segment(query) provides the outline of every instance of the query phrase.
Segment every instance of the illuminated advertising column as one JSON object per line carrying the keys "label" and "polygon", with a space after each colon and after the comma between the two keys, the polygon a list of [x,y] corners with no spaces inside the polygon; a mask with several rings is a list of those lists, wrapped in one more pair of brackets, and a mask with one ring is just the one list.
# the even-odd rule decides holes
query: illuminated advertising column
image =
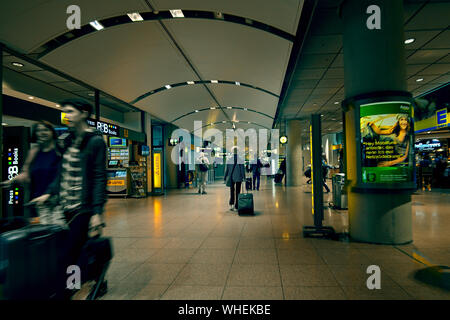
{"label": "illuminated advertising column", "polygon": [[[24,127],[4,127],[3,130],[3,172],[2,181],[11,180],[21,172],[29,146],[29,129]],[[24,216],[24,209],[23,207],[25,195],[24,186],[14,185],[10,187],[2,189],[3,195],[2,217],[20,216]]]}

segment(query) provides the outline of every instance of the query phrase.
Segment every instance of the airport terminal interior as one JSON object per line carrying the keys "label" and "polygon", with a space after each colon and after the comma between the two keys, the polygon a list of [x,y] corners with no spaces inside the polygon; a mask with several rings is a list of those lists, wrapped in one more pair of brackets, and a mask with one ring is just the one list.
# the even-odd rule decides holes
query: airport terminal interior
{"label": "airport terminal interior", "polygon": [[[89,236],[81,244],[79,258],[91,254],[86,261],[80,258],[83,285],[70,289],[73,300],[450,300],[450,24],[450,1],[446,0],[184,0],[35,0],[1,1],[0,6],[0,79],[1,141],[0,299],[49,298],[51,279],[44,294],[37,283],[20,274],[21,265],[31,265],[42,271],[58,259],[51,244],[62,232],[77,233],[76,210],[89,212]],[[42,240],[30,250],[14,239],[33,235]],[[54,148],[62,165],[51,167],[48,155]],[[106,247],[108,257],[103,261],[99,252]],[[41,132],[49,129],[48,144]],[[11,227],[13,219],[25,225]],[[33,202],[51,192],[42,202]],[[18,181],[23,174],[30,179]]]}

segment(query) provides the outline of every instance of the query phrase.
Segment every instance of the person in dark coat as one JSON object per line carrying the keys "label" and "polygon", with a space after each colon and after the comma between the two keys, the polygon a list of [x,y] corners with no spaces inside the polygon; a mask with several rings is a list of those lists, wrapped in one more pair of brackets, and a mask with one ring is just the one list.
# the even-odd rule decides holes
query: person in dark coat
{"label": "person in dark coat", "polygon": [[260,184],[261,170],[262,164],[259,157],[258,156],[257,160],[258,161],[250,166],[252,174],[253,190],[258,190],[259,192]]}
{"label": "person in dark coat", "polygon": [[232,147],[233,155],[227,159],[227,162],[224,177],[225,182],[227,187],[230,187],[230,201],[229,199],[230,210],[233,211],[238,209],[238,197],[240,193],[242,183],[245,179],[245,171],[244,160],[238,156],[238,151],[237,147]]}

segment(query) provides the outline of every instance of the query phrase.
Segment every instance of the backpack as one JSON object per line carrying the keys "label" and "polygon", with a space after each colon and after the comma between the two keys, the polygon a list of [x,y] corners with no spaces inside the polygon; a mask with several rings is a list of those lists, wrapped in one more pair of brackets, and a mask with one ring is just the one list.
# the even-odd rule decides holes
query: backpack
{"label": "backpack", "polygon": [[199,168],[201,172],[205,172],[208,171],[208,166],[206,164],[202,163],[200,163],[199,166]]}

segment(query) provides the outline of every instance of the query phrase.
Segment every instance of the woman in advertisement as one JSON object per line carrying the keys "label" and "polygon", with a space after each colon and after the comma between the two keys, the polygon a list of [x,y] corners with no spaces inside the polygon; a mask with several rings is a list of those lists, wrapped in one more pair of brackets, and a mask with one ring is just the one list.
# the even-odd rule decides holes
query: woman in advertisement
{"label": "woman in advertisement", "polygon": [[389,167],[399,165],[407,162],[410,145],[410,130],[411,128],[409,116],[406,114],[397,114],[397,121],[391,128],[382,130],[374,123],[377,121],[372,121],[368,123],[368,127],[372,128],[373,132],[380,136],[380,141],[391,141],[395,142],[395,155],[398,155],[399,157],[393,160],[387,161],[382,161],[377,164],[377,167]]}

